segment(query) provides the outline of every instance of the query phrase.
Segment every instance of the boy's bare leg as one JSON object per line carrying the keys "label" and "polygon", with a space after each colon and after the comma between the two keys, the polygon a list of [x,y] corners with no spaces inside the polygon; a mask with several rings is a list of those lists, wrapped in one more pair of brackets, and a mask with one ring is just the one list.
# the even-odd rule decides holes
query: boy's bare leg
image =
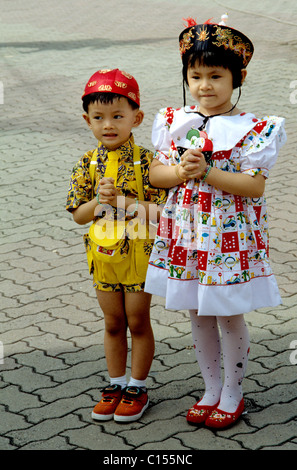
{"label": "boy's bare leg", "polygon": [[134,379],[141,380],[145,380],[149,373],[153,359],[155,346],[153,333],[150,321],[150,310],[151,294],[143,292],[131,293],[125,293],[125,308],[127,321],[131,334],[132,344],[131,367],[131,375]]}
{"label": "boy's bare leg", "polygon": [[99,304],[104,314],[105,325],[104,344],[106,360],[108,372],[110,377],[119,377],[124,376],[126,372],[127,352],[127,336],[126,332],[127,328],[127,322],[124,303],[124,294],[121,292],[104,292],[96,289],[96,292]]}

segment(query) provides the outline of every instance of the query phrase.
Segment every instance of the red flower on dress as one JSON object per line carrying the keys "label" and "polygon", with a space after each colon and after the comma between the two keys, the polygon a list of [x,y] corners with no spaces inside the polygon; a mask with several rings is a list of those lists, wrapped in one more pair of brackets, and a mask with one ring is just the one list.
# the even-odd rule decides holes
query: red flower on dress
{"label": "red flower on dress", "polygon": [[174,115],[174,111],[172,107],[168,107],[166,111],[165,118],[166,116],[166,122],[170,125],[172,124]]}

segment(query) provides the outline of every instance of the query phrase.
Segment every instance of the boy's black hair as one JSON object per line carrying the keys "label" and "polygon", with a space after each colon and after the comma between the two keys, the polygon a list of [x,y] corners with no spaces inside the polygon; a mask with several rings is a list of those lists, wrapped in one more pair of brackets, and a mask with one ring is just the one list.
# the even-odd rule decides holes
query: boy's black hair
{"label": "boy's black hair", "polygon": [[83,104],[83,108],[86,113],[88,113],[88,110],[89,104],[100,101],[100,103],[105,104],[113,103],[114,101],[118,99],[123,98],[127,99],[128,103],[129,103],[133,110],[138,109],[139,109],[139,107],[136,102],[135,102],[129,98],[119,94],[106,92],[94,92],[96,93],[91,93],[82,98]]}
{"label": "boy's black hair", "polygon": [[217,53],[209,51],[203,51],[199,50],[199,51],[184,54],[182,58],[183,66],[182,72],[183,76],[183,80],[188,86],[187,74],[188,68],[194,66],[197,61],[199,65],[210,66],[220,66],[231,71],[233,78],[233,89],[240,87],[242,83],[242,75],[241,71],[243,67],[241,62],[232,53],[228,53],[228,51]]}

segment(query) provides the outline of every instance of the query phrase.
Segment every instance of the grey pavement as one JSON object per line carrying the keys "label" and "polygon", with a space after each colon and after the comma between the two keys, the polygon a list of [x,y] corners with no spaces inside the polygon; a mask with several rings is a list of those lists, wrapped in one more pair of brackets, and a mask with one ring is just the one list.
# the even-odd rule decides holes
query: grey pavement
{"label": "grey pavement", "polygon": [[[297,450],[296,424],[297,318],[296,196],[297,54],[297,5],[295,0],[257,1],[124,0],[71,0],[36,1],[0,0],[1,224],[0,256],[1,264],[0,294],[1,298],[0,343],[5,355],[1,365],[0,426],[0,450],[17,450],[194,451],[201,450]],[[99,389],[106,384],[107,375],[103,347],[104,324],[87,269],[82,238],[87,229],[77,226],[64,208],[70,171],[82,154],[96,145],[81,116],[81,94],[86,81],[96,69],[119,67],[132,73],[139,81],[145,120],[134,136],[139,143],[151,148],[150,131],[153,118],[160,107],[167,105],[178,106],[182,104],[181,71],[177,42],[184,17],[193,16],[202,22],[211,17],[218,19],[227,10],[229,14],[229,24],[245,32],[255,43],[255,55],[249,67],[240,107],[257,115],[276,114],[286,117],[288,139],[266,185],[270,219],[270,254],[283,299],[283,305],[274,309],[262,309],[246,315],[251,337],[251,353],[244,386],[247,413],[230,430],[218,431],[188,426],[185,418],[187,410],[203,393],[203,383],[192,347],[190,323],[187,311],[166,311],[163,298],[153,297],[151,313],[156,343],[155,357],[148,381],[151,405],[145,415],[137,423],[119,424],[114,422],[98,423],[91,420],[91,410],[100,396]]]}

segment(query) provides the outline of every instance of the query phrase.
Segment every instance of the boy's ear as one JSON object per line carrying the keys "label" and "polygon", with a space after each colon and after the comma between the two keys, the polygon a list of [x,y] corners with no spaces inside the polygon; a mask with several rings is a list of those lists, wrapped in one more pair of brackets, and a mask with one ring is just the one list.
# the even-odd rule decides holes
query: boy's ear
{"label": "boy's ear", "polygon": [[247,75],[247,71],[246,69],[242,69],[241,72],[241,85],[243,84],[245,80]]}
{"label": "boy's ear", "polygon": [[133,127],[137,127],[142,123],[144,116],[144,114],[142,110],[138,109],[136,115],[135,114],[135,119]]}
{"label": "boy's ear", "polygon": [[87,123],[90,128],[91,128],[91,124],[89,116],[87,113],[83,113],[83,115],[82,115],[84,119]]}

